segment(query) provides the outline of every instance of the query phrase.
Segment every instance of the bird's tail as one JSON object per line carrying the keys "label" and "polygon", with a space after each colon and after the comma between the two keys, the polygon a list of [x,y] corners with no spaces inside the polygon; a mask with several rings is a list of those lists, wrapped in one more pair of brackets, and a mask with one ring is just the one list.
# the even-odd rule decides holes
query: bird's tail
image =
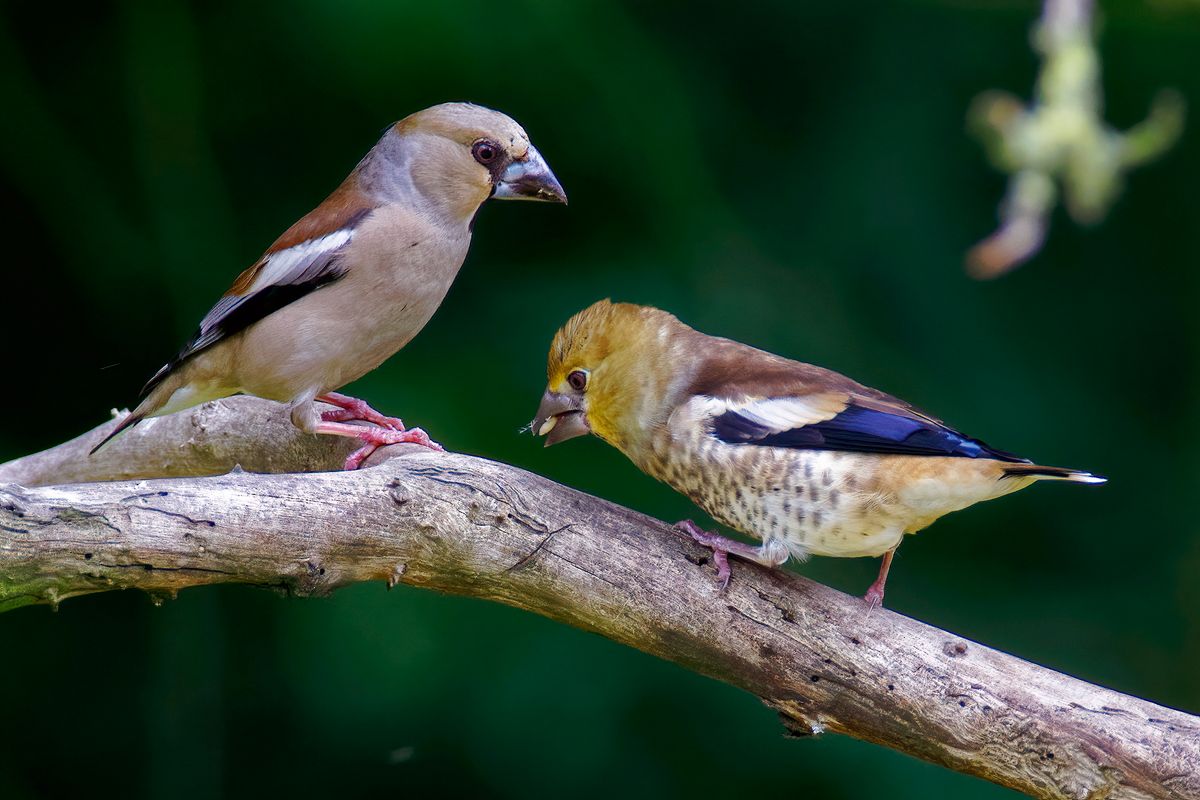
{"label": "bird's tail", "polygon": [[136,411],[129,414],[118,422],[116,426],[94,447],[89,452],[89,456],[93,455],[115,437],[124,431],[134,426],[145,418],[144,414]]}
{"label": "bird's tail", "polygon": [[1042,480],[1060,480],[1088,484],[1102,484],[1107,482],[1107,478],[1084,471],[1065,468],[1043,466],[1031,464],[1013,464],[1004,466],[1003,477],[1027,477]]}
{"label": "bird's tail", "polygon": [[172,408],[168,405],[176,390],[184,385],[184,377],[177,372],[165,372],[166,367],[153,378],[144,391],[143,399],[133,411],[118,422],[114,428],[88,453],[93,455],[115,437],[147,418],[181,409]]}

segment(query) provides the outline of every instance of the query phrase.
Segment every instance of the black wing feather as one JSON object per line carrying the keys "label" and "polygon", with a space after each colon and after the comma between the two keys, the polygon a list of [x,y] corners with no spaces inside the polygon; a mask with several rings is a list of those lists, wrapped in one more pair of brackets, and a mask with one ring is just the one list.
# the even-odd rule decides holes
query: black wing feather
{"label": "black wing feather", "polygon": [[851,404],[844,411],[830,419],[782,431],[776,431],[733,409],[712,419],[712,432],[715,437],[728,443],[791,448],[882,454],[984,458],[1020,463],[1028,463],[1026,459],[992,448],[983,442],[963,435],[931,420],[902,416]]}
{"label": "black wing feather", "polygon": [[[244,295],[227,295],[221,298],[205,316],[195,333],[179,353],[158,371],[142,389],[142,397],[146,396],[185,361],[221,341],[245,329],[274,312],[325,286],[338,280],[345,274],[345,267],[339,262],[346,245],[316,255],[310,260],[297,264],[290,274],[282,276],[280,281]],[[350,219],[351,226],[356,224],[369,213],[369,209]]]}
{"label": "black wing feather", "polygon": [[[154,375],[142,389],[142,398],[147,395],[182,363],[216,343],[245,329],[274,312],[296,301],[310,293],[341,278],[345,271],[334,268],[323,274],[303,282],[269,286],[243,297],[226,297],[214,307],[209,316],[215,318],[211,324],[201,326],[177,355]],[[228,299],[236,302],[223,305]]]}

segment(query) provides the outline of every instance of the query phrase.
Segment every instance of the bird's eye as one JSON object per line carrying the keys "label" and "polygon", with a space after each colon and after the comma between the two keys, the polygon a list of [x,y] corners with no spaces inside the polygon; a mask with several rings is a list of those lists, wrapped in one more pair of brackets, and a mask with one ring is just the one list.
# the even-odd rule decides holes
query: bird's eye
{"label": "bird's eye", "polygon": [[480,140],[475,143],[472,148],[472,152],[473,156],[477,162],[483,165],[489,165],[496,159],[500,152],[498,146],[491,142],[486,140]]}
{"label": "bird's eye", "polygon": [[574,370],[567,377],[567,381],[571,388],[577,391],[582,391],[586,388],[588,376],[586,372],[581,370]]}

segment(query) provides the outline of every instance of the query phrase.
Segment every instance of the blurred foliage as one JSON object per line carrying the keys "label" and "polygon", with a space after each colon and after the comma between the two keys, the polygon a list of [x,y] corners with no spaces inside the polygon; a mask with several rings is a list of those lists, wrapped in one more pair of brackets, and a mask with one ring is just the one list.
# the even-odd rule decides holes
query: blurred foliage
{"label": "blurred foliage", "polygon": [[[888,589],[890,607],[1055,668],[1194,712],[1200,709],[1200,534],[1189,502],[1197,477],[1198,238],[1194,235],[1200,149],[1194,136],[1131,177],[1117,214],[1090,232],[1060,225],[1032,268],[990,285],[968,280],[959,268],[963,252],[989,228],[1003,184],[964,129],[969,102],[987,86],[1031,86],[1039,64],[1026,35],[1039,6],[1016,1],[856,3],[551,2],[129,2],[71,6],[14,2],[0,10],[0,194],[10,267],[2,326],[7,382],[0,459],[43,448],[103,421],[173,352],[232,278],[282,230],[334,188],[389,121],[439,100],[469,99],[508,111],[525,125],[572,197],[569,208],[493,203],[480,215],[473,252],[441,312],[405,351],[351,389],[382,409],[425,427],[449,447],[514,463],[669,520],[695,515],[687,500],[645,477],[599,440],[581,440],[548,450],[515,431],[531,417],[543,387],[545,350],[557,325],[600,296],[662,305],[703,330],[825,365],[905,397],[999,447],[1111,476],[1107,487],[1042,486],[947,518],[901,548]],[[196,797],[289,793],[525,796],[554,789],[582,797],[789,792],[825,798],[1001,798],[1010,792],[844,737],[788,742],[771,712],[746,695],[602,639],[503,607],[375,584],[301,602],[238,586],[191,591],[157,609],[143,595],[96,596],[0,616],[5,723],[0,734],[0,797],[97,795]],[[1193,3],[1106,3],[1102,49],[1107,118],[1128,128],[1160,85],[1200,98],[1200,11]],[[795,569],[858,594],[874,577],[875,561],[818,559]]]}
{"label": "blurred foliage", "polygon": [[969,270],[979,278],[994,278],[1033,257],[1042,247],[1061,186],[1065,209],[1080,224],[1094,224],[1102,220],[1123,187],[1125,172],[1160,157],[1180,137],[1184,115],[1184,101],[1174,90],[1159,91],[1146,118],[1122,134],[1104,122],[1099,55],[1093,33],[1093,0],[1045,0],[1044,10],[1032,33],[1033,46],[1043,59],[1032,104],[1027,108],[1012,94],[992,90],[981,95],[972,103],[971,121],[995,165],[1012,176],[1000,211],[1001,225],[995,233],[971,249],[967,258]]}

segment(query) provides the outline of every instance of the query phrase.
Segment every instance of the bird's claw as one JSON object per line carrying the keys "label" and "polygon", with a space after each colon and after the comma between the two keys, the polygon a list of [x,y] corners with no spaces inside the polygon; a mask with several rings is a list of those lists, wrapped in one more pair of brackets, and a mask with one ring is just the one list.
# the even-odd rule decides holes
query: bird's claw
{"label": "bird's claw", "polygon": [[869,587],[863,598],[868,607],[868,612],[882,606],[888,574],[896,551],[896,546],[883,555],[879,573],[876,579]]}
{"label": "bird's claw", "polygon": [[321,417],[322,421],[338,422],[357,421],[366,421],[387,429],[401,431],[406,430],[401,419],[393,417],[386,417],[376,412],[369,416],[350,409],[340,408],[322,412]]}
{"label": "bird's claw", "polygon": [[382,446],[405,443],[416,444],[438,452],[443,452],[444,448],[430,438],[426,432],[419,428],[396,430],[388,428],[372,428],[364,427],[361,433],[354,434],[363,441],[364,445],[349,455],[344,463],[344,469],[348,471],[358,469],[364,460]]}
{"label": "bird's claw", "polygon": [[727,591],[731,576],[731,570],[728,559],[728,550],[722,546],[726,539],[715,533],[705,531],[690,520],[684,520],[677,523],[678,527],[688,534],[698,543],[712,551],[714,565],[717,570],[717,577],[722,592]]}
{"label": "bird's claw", "polygon": [[727,591],[731,576],[731,569],[729,565],[727,552],[715,546],[710,546],[713,554],[713,560],[717,570],[717,577],[722,592]]}
{"label": "bird's claw", "polygon": [[365,421],[390,430],[404,431],[405,427],[401,419],[384,415],[373,408],[363,400],[338,393],[330,393],[318,396],[318,400],[338,407],[336,409],[322,412],[321,419],[330,422]]}

